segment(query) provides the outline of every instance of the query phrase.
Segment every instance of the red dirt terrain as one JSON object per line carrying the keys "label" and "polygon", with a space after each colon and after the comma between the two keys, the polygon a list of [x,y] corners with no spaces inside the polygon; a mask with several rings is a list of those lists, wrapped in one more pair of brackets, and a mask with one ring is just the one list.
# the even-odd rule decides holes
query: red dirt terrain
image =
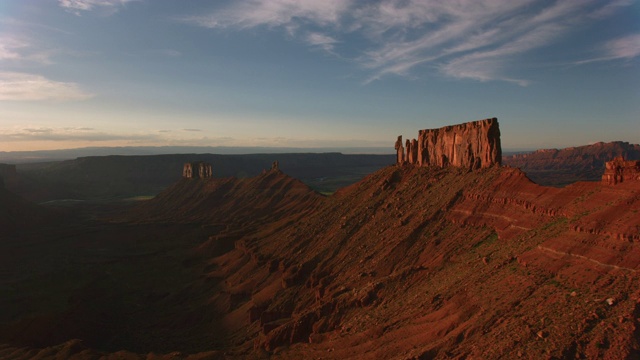
{"label": "red dirt terrain", "polygon": [[[277,170],[247,179],[183,179],[149,202],[111,214],[108,221],[81,222],[49,229],[48,235],[56,250],[38,277],[7,279],[11,289],[0,305],[9,310],[0,319],[0,358],[159,358],[224,359],[228,358],[323,359],[553,359],[576,358],[636,359],[640,357],[640,247],[640,182],[626,182],[615,186],[581,182],[559,189],[535,184],[519,169],[495,166],[477,171],[407,165],[387,167],[326,198]],[[43,237],[36,233],[29,238],[36,242]]]}

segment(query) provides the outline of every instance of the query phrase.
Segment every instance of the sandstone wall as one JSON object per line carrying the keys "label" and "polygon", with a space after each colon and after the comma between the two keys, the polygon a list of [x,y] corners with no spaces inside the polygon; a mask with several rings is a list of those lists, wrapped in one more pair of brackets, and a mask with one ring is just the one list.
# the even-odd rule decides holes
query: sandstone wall
{"label": "sandstone wall", "polygon": [[619,156],[613,160],[605,163],[605,171],[602,177],[602,183],[609,185],[613,185],[627,181],[640,181],[640,160],[625,161],[623,157]]}
{"label": "sandstone wall", "polygon": [[427,129],[419,131],[418,139],[407,140],[404,148],[402,144],[402,137],[399,136],[395,146],[398,156],[398,165],[403,163],[444,167],[453,166],[471,169],[479,169],[501,164],[502,156],[499,125],[496,117],[482,120],[444,127],[437,129]]}

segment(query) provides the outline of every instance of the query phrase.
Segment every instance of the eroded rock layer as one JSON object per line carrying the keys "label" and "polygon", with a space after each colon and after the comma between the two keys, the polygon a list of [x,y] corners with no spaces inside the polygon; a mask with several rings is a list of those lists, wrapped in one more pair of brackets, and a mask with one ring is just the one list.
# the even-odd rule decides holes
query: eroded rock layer
{"label": "eroded rock layer", "polygon": [[398,137],[395,147],[397,151],[399,164],[405,163],[443,167],[452,166],[471,169],[485,168],[501,164],[502,153],[501,149],[499,124],[496,118],[476,121],[434,129],[419,130],[418,139],[406,140],[406,147],[402,147],[402,136]]}
{"label": "eroded rock layer", "polygon": [[621,156],[619,156],[605,164],[605,171],[602,177],[602,181],[604,184],[613,185],[626,181],[636,181],[640,180],[640,160],[626,160]]}

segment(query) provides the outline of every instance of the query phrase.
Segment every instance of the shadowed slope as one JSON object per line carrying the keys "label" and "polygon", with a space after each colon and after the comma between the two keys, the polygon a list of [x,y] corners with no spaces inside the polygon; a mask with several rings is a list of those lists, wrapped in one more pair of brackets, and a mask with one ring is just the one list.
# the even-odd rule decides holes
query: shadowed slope
{"label": "shadowed slope", "polygon": [[[517,169],[494,167],[471,172],[457,168],[399,167],[387,167],[326,199],[295,180],[274,170],[252,179],[183,180],[134,210],[135,219],[151,229],[161,224],[178,223],[215,233],[206,241],[200,242],[186,261],[193,280],[180,288],[165,290],[170,294],[152,304],[153,314],[159,317],[153,329],[144,322],[128,324],[133,335],[152,330],[178,343],[197,342],[191,349],[205,349],[207,338],[230,358],[432,359],[465,358],[599,358],[622,359],[639,357],[640,293],[637,286],[640,261],[637,232],[640,227],[640,184],[630,182],[612,188],[598,183],[579,183],[560,189],[536,185]],[[177,309],[187,306],[187,316]],[[151,272],[140,264],[135,269]],[[163,343],[162,352],[170,348]]]}
{"label": "shadowed slope", "polygon": [[241,224],[246,222],[249,227],[254,223],[278,220],[289,215],[301,216],[310,214],[324,198],[301,182],[276,170],[272,170],[255,177],[242,179],[235,178],[213,179],[182,179],[154,198],[138,206],[133,212],[133,217],[140,221],[191,222],[208,223]]}
{"label": "shadowed slope", "polygon": [[18,229],[24,229],[35,226],[39,226],[46,222],[51,222],[51,218],[55,216],[54,213],[25,200],[19,196],[9,191],[4,188],[0,177],[0,237],[4,236],[8,236],[15,233]]}

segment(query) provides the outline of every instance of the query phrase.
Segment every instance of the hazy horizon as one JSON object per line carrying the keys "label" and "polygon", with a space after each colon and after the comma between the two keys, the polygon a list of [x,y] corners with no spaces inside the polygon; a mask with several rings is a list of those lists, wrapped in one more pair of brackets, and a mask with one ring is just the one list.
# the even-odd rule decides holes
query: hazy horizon
{"label": "hazy horizon", "polygon": [[[17,151],[0,151],[0,163],[18,164],[23,163],[56,161],[69,160],[81,157],[100,156],[144,156],[182,154],[208,154],[231,155],[276,154],[307,153],[339,153],[347,155],[395,155],[395,150],[390,147],[316,147],[312,148],[286,147],[200,146],[125,146],[103,147],[95,146],[61,149]],[[502,148],[503,155],[508,155],[520,153],[526,153],[549,148]],[[592,143],[568,147],[573,147],[593,145]]]}
{"label": "hazy horizon", "polygon": [[561,148],[613,141],[640,143],[640,2],[627,0],[570,2],[530,0],[524,2],[467,0],[459,2],[381,0],[377,1],[250,0],[206,2],[186,2],[167,0],[42,0],[26,1],[10,0],[0,4],[0,151],[42,151],[88,147],[165,146],[208,146],[278,148],[391,148],[397,135],[414,138],[420,130],[494,117],[500,121],[503,149]]}

